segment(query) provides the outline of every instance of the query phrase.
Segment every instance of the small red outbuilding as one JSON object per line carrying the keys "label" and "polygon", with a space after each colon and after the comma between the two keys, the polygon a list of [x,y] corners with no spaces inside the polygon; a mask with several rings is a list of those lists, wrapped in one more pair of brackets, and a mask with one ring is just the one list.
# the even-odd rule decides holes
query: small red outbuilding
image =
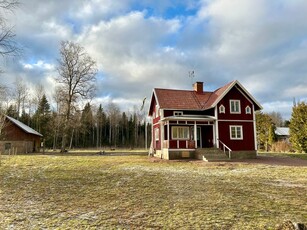
{"label": "small red outbuilding", "polygon": [[38,152],[40,151],[40,147],[42,135],[33,129],[21,122],[11,117],[7,116],[5,118],[4,124],[1,131],[0,147],[1,147],[0,151],[3,153],[27,153]]}

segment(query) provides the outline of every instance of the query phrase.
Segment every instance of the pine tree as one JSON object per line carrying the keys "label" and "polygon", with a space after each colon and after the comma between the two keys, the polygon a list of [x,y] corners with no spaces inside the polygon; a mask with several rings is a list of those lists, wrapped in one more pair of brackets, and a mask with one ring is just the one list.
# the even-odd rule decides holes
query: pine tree
{"label": "pine tree", "polygon": [[272,130],[272,120],[268,114],[265,114],[261,112],[257,113],[256,114],[256,123],[257,135],[258,145],[258,149],[261,149],[263,146],[267,152],[268,151],[270,142],[272,142],[273,138],[272,137],[273,128]]}
{"label": "pine tree", "polygon": [[101,104],[100,104],[96,114],[96,147],[102,147],[103,144],[105,144],[106,138],[105,128],[106,124],[106,116],[104,112]]}
{"label": "pine tree", "polygon": [[45,146],[47,146],[51,147],[52,143],[52,135],[50,131],[51,131],[51,123],[50,125],[51,118],[51,114],[50,105],[45,94],[44,94],[39,102],[39,104],[37,110],[33,116],[33,119],[36,124],[35,127],[35,129],[43,135],[45,142]]}
{"label": "pine tree", "polygon": [[94,143],[92,143],[93,137],[93,132],[92,134],[93,128],[93,115],[90,103],[87,103],[84,108],[82,112],[81,119],[81,127],[82,139],[83,147],[89,147],[94,145]]}
{"label": "pine tree", "polygon": [[290,122],[289,129],[290,127],[290,141],[292,145],[293,148],[298,152],[303,152],[307,153],[307,104],[304,102],[300,102],[295,104],[294,105],[292,111],[292,116]]}
{"label": "pine tree", "polygon": [[17,111],[16,106],[10,105],[7,110],[6,112],[7,116],[9,116],[16,119],[18,118],[18,114]]}
{"label": "pine tree", "polygon": [[268,138],[268,142],[269,146],[273,146],[272,145],[276,140],[275,130],[276,128],[274,124],[271,124],[269,128]]}

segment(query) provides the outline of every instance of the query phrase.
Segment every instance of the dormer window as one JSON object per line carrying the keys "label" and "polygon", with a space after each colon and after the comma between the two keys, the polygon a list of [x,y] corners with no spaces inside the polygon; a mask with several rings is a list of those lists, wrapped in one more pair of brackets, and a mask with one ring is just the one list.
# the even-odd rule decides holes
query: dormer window
{"label": "dormer window", "polygon": [[182,116],[183,114],[183,112],[181,111],[174,111],[173,114],[175,116]]}
{"label": "dormer window", "polygon": [[251,110],[250,106],[247,106],[245,109],[246,114],[251,114]]}
{"label": "dormer window", "polygon": [[230,113],[235,114],[240,114],[241,112],[240,100],[230,100]]}
{"label": "dormer window", "polygon": [[224,105],[220,105],[219,109],[219,113],[224,113],[225,115],[225,106]]}

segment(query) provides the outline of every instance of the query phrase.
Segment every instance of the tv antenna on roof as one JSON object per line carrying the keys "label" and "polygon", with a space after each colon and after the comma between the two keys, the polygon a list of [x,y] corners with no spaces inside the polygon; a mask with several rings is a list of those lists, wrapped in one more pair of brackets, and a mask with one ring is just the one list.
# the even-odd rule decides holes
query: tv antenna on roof
{"label": "tv antenna on roof", "polygon": [[193,85],[193,80],[195,76],[195,71],[193,70],[188,72],[189,76],[190,80],[191,78],[191,82]]}

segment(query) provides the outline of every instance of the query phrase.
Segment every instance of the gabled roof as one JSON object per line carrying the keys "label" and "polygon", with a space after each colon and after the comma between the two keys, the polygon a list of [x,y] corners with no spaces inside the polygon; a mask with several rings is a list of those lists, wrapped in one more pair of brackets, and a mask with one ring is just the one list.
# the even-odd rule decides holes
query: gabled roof
{"label": "gabled roof", "polygon": [[290,134],[289,128],[287,127],[276,127],[275,134],[279,136],[289,136]]}
{"label": "gabled roof", "polygon": [[11,117],[7,116],[6,116],[8,120],[9,120],[13,123],[19,127],[27,133],[32,134],[39,136],[43,136],[43,135],[39,133],[30,127],[19,121]]}
{"label": "gabled roof", "polygon": [[149,115],[152,115],[153,105],[153,101],[156,101],[160,108],[164,109],[181,110],[205,110],[210,109],[215,107],[230,90],[234,87],[238,87],[243,94],[255,105],[255,110],[259,110],[262,109],[261,105],[257,102],[251,94],[236,80],[235,80],[212,92],[206,92],[198,93],[193,90],[183,90],[165,89],[155,88],[153,94],[150,107]]}

